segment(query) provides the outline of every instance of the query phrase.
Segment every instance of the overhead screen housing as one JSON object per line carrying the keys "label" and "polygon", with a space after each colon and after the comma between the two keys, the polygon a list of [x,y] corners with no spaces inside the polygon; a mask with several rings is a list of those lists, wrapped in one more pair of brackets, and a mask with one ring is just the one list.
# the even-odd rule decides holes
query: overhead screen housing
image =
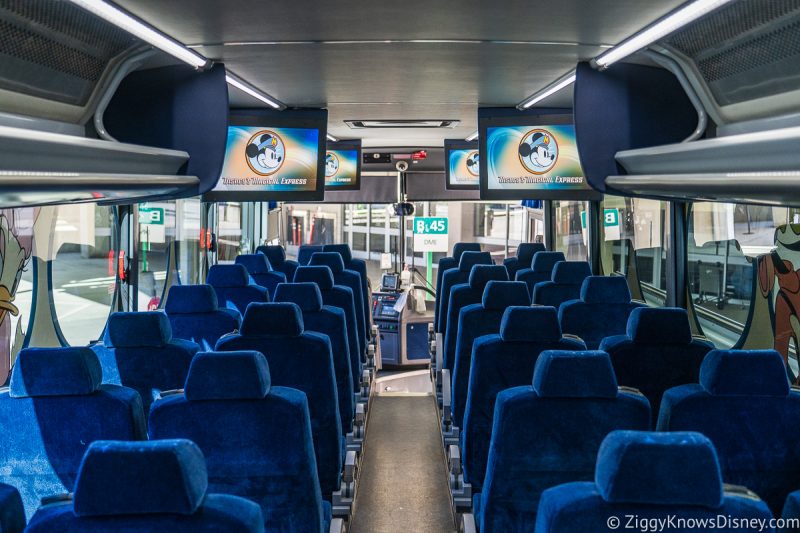
{"label": "overhead screen housing", "polygon": [[333,191],[359,190],[361,179],[361,140],[345,140],[347,141],[328,142],[325,160],[325,189]]}
{"label": "overhead screen housing", "polygon": [[477,140],[471,142],[458,139],[444,139],[445,159],[445,173],[446,177],[445,186],[447,190],[479,190],[479,149]]}

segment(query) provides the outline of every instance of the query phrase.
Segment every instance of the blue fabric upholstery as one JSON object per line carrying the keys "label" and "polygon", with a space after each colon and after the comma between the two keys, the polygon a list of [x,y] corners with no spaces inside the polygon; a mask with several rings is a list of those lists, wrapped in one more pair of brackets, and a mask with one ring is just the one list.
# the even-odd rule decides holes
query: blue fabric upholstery
{"label": "blue fabric upholstery", "polygon": [[369,281],[366,261],[359,259],[354,259],[350,248],[348,244],[331,244],[323,246],[323,252],[332,252],[339,253],[342,257],[346,269],[351,270],[359,274],[361,280],[364,311],[365,315],[365,338],[368,339],[371,335],[370,329],[371,311],[371,296],[369,286]]}
{"label": "blue fabric upholstery", "polygon": [[12,486],[0,483],[0,530],[4,533],[22,533],[26,524],[25,514],[23,504],[19,492]]}
{"label": "blue fabric upholstery", "polygon": [[[606,438],[597,455],[595,482],[573,482],[546,490],[541,497],[535,530],[557,533],[571,533],[606,530],[611,516],[617,517],[623,527],[628,516],[635,516],[641,525],[672,522],[678,527],[666,526],[672,531],[697,531],[703,528],[686,520],[719,520],[723,516],[728,522],[728,528],[723,525],[715,531],[760,531],[759,527],[733,527],[733,521],[756,520],[768,521],[772,515],[764,502],[746,496],[724,494],[715,451],[708,439],[697,433],[658,433],[635,431],[615,431]],[[679,521],[686,523],[688,527],[682,529]]]}
{"label": "blue fabric upholstery", "polygon": [[498,334],[485,335],[476,339],[473,346],[468,389],[461,436],[461,447],[466,480],[473,485],[473,492],[480,492],[484,479],[497,393],[507,388],[529,384],[537,359],[548,350],[581,350],[586,349],[582,342],[561,337],[555,310],[549,307],[509,307],[504,312]]}
{"label": "blue fabric upholstery", "polygon": [[111,315],[108,320],[106,344],[93,347],[100,360],[103,371],[103,382],[127,386],[137,391],[141,395],[146,414],[155,395],[161,391],[181,388],[184,382],[193,356],[200,348],[198,344],[184,340],[172,338],[170,323],[164,312],[118,312]]}
{"label": "blue fabric upholstery", "polygon": [[609,353],[620,385],[639,389],[649,400],[653,410],[654,422],[657,415],[663,393],[669,388],[684,384],[698,382],[700,367],[704,357],[714,347],[710,342],[692,338],[688,315],[684,308],[659,308],[639,307],[631,312],[627,327],[627,335],[608,337],[601,342],[599,349]]}
{"label": "blue fabric upholstery", "polygon": [[293,279],[295,272],[299,265],[298,261],[288,260],[286,258],[285,251],[282,246],[274,245],[268,246],[260,246],[256,248],[257,253],[263,253],[267,258],[272,268],[285,274],[287,280]]}
{"label": "blue fabric upholstery", "polygon": [[299,266],[305,266],[309,265],[312,255],[319,252],[323,251],[323,245],[302,245],[298,247],[297,258]]}
{"label": "blue fabric upholstery", "polygon": [[331,343],[334,366],[336,376],[340,415],[343,434],[349,433],[352,429],[353,418],[355,411],[354,390],[354,382],[352,374],[347,325],[344,311],[337,307],[323,305],[322,295],[317,285],[311,282],[304,283],[280,284],[276,291],[276,302],[291,302],[297,304],[302,312],[305,330],[316,332],[327,335]]}
{"label": "blue fabric upholstery", "polygon": [[532,300],[535,305],[554,306],[557,310],[562,303],[579,297],[583,281],[592,274],[589,262],[579,261],[563,261],[556,264],[553,270],[551,281],[537,283],[534,287]]}
{"label": "blue fabric upholstery", "polygon": [[[546,352],[539,356],[534,373],[537,385],[510,388],[499,393],[497,397],[485,480],[481,494],[480,531],[485,532],[518,531],[533,531],[539,499],[545,489],[567,482],[593,479],[596,456],[604,438],[612,431],[618,429],[647,429],[651,421],[648,401],[639,394],[619,392],[612,396],[608,394],[615,384],[606,353],[598,352]],[[587,397],[582,389],[583,383],[575,382],[571,390],[564,374],[584,376],[593,371],[600,371],[596,377],[598,397]],[[594,527],[588,527],[583,531],[599,531],[605,529],[605,521]],[[541,395],[539,391],[559,391],[556,395]]]}
{"label": "blue fabric upholstery", "polygon": [[452,256],[444,257],[439,260],[436,275],[436,286],[437,296],[434,308],[434,327],[436,332],[439,332],[438,327],[441,302],[441,295],[442,279],[444,272],[452,268],[457,268],[459,263],[461,254],[465,251],[480,251],[480,243],[469,243],[459,242],[454,245]]}
{"label": "blue fabric upholstery", "polygon": [[254,283],[243,265],[236,264],[212,265],[207,276],[206,283],[213,287],[217,295],[219,306],[237,310],[243,315],[248,304],[252,302],[269,302],[269,294],[267,289]]}
{"label": "blue fabric upholstery", "polygon": [[600,351],[568,352],[548,351],[542,353],[535,369],[533,380],[533,387],[539,396],[545,398],[615,398],[617,394],[617,383],[612,364],[607,354]]}
{"label": "blue fabric upholstery", "polygon": [[[267,529],[271,531],[322,531],[325,526],[313,444],[308,404],[305,393],[281,386],[250,388],[251,394],[243,395],[238,391],[242,382],[257,385],[252,376],[257,375],[268,381],[270,372],[264,354],[252,352],[218,352],[197,354],[187,379],[185,395],[172,395],[156,402],[150,414],[149,429],[152,438],[186,438],[196,443],[205,455],[208,470],[209,490],[245,497],[261,505]],[[216,392],[198,397],[195,390],[204,383],[214,388]],[[210,371],[218,383],[206,381]],[[231,357],[238,358],[238,364],[231,365]]]}
{"label": "blue fabric upholstery", "polygon": [[38,532],[161,531],[213,531],[264,532],[262,513],[255,503],[236,497],[207,494],[208,481],[203,453],[189,440],[178,439],[145,442],[98,441],[92,444],[83,460],[76,484],[73,502],[49,505],[39,510],[31,521],[28,531]]}
{"label": "blue fabric upholstery", "polygon": [[[790,493],[784,505],[781,517],[787,520],[800,520],[800,490]],[[786,527],[778,530],[778,533],[797,533],[797,528],[793,527]]]}
{"label": "blue fabric upholstery", "polygon": [[589,349],[597,349],[604,338],[626,333],[628,319],[632,310],[645,304],[632,302],[626,278],[619,276],[589,276],[584,281],[581,287],[580,299],[566,301],[559,308],[559,320],[564,333],[575,335],[583,339]]}
{"label": "blue fabric upholstery", "polygon": [[451,292],[453,287],[460,284],[468,283],[470,275],[474,266],[481,265],[494,265],[490,252],[473,252],[469,251],[463,253],[457,269],[452,269],[444,273],[442,277],[441,289],[437,294],[437,298],[441,298],[441,302],[438,326],[438,331],[445,334],[448,326],[449,308],[449,301]]}
{"label": "blue fabric upholstery", "polygon": [[470,377],[471,359],[474,340],[481,336],[499,332],[502,318],[507,307],[530,305],[529,295],[522,283],[507,281],[489,281],[485,288],[481,304],[473,304],[463,307],[459,314],[456,343],[453,364],[452,387],[452,405],[454,426],[462,427]]}
{"label": "blue fabric upholstery", "polygon": [[663,397],[657,428],[667,431],[699,431],[711,439],[717,451],[725,482],[747,486],[761,497],[777,516],[780,512],[787,495],[798,487],[800,476],[800,428],[795,422],[800,416],[800,392],[790,391],[784,363],[778,352],[771,350],[715,350],[708,354],[702,364],[699,384],[688,384],[668,390]]}
{"label": "blue fabric upholstery", "polygon": [[[443,323],[445,328],[444,333],[443,347],[444,353],[443,357],[444,367],[452,371],[458,330],[458,317],[461,309],[467,305],[481,303],[485,287],[488,282],[493,280],[502,281],[508,281],[509,277],[505,267],[497,265],[481,265],[473,266],[469,276],[468,282],[452,286],[450,293],[449,302],[446,308],[447,315]],[[454,324],[448,329],[447,324]]]}
{"label": "blue fabric upholstery", "polygon": [[518,270],[514,279],[526,283],[532,298],[534,288],[537,283],[551,280],[553,271],[555,264],[565,260],[564,254],[560,252],[541,251],[534,254],[530,267]]}
{"label": "blue fabric upholstery", "polygon": [[173,285],[169,290],[167,301],[164,308],[170,323],[173,336],[197,343],[204,349],[211,349],[220,337],[239,328],[241,323],[241,315],[236,309],[218,309],[216,293],[211,285]]}
{"label": "blue fabric upholstery", "polygon": [[542,243],[520,243],[517,248],[516,256],[505,259],[504,264],[508,270],[509,276],[511,280],[514,280],[517,272],[521,270],[530,268],[532,264],[534,254],[541,251],[546,251],[546,246]]}
{"label": "blue fabric upholstery", "polygon": [[264,254],[257,253],[255,254],[244,254],[236,257],[235,263],[245,266],[249,274],[256,284],[267,289],[271,298],[274,298],[275,287],[280,283],[285,283],[287,279],[285,273],[279,271],[273,270],[267,258]]}
{"label": "blue fabric upholstery", "polygon": [[470,242],[456,242],[453,247],[452,257],[454,258],[457,265],[460,260],[463,253],[468,252],[480,252],[481,250],[480,243]]}
{"label": "blue fabric upholstery", "polygon": [[294,303],[263,303],[250,305],[245,315],[240,335],[225,336],[218,343],[216,349],[222,351],[255,350],[264,354],[268,361],[273,388],[279,386],[296,388],[306,394],[310,411],[312,432],[320,484],[324,498],[329,499],[333,491],[338,489],[343,455],[336,378],[330,341],[326,335],[304,331],[301,309]]}
{"label": "blue fabric upholstery", "polygon": [[308,266],[297,269],[294,280],[295,283],[310,282],[316,283],[321,293],[324,305],[338,308],[344,311],[347,328],[347,335],[351,365],[351,374],[354,385],[360,382],[361,374],[361,359],[360,354],[366,349],[358,334],[354,295],[350,288],[334,284],[333,274],[327,266]]}
{"label": "blue fabric upholstery", "polygon": [[94,353],[87,348],[28,348],[20,352],[12,372],[11,391],[0,391],[0,480],[19,489],[28,518],[37,509],[41,497],[72,491],[80,462],[88,445],[99,439],[141,440],[147,438],[145,421],[141,398],[133,389],[111,385],[99,385],[100,366]]}

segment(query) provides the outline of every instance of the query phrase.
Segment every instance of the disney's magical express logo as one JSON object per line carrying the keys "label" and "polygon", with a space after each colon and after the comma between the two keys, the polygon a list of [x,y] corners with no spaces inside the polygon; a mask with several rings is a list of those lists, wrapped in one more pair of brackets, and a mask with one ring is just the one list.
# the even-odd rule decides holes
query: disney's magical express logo
{"label": "disney's magical express logo", "polygon": [[286,158],[285,150],[285,145],[281,137],[273,131],[265,130],[261,130],[252,136],[248,142],[245,150],[247,163],[251,170],[255,173],[262,176],[269,176],[277,172],[282,166]]}
{"label": "disney's magical express logo", "polygon": [[551,170],[557,162],[559,153],[559,148],[555,136],[547,130],[538,128],[529,131],[525,134],[520,142],[518,150],[519,159],[524,168],[533,174],[543,174]]}

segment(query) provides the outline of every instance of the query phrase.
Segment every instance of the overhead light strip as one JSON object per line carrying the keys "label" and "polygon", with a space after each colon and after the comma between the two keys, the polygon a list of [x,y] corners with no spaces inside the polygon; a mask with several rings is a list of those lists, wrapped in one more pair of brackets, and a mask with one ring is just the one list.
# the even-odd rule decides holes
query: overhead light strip
{"label": "overhead light strip", "polygon": [[477,140],[479,136],[479,131],[476,131],[472,133],[472,134],[465,138],[465,141],[470,142]]}
{"label": "overhead light strip", "polygon": [[261,91],[232,73],[228,72],[226,75],[226,80],[228,84],[240,90],[275,109],[281,110],[286,108],[286,105],[276,99]]}
{"label": "overhead light strip", "polygon": [[327,140],[333,142],[338,142],[339,139],[329,133],[326,136]]}
{"label": "overhead light strip", "polygon": [[575,82],[576,76],[575,71],[573,70],[555,81],[541,90],[535,93],[520,103],[517,107],[518,109],[523,110],[527,109],[571,84]]}

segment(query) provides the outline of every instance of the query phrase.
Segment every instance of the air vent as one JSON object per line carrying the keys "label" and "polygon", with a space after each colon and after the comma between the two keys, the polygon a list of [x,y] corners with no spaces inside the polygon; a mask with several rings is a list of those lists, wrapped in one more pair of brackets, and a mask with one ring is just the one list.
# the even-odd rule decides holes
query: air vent
{"label": "air vent", "polygon": [[460,120],[443,120],[435,119],[413,120],[391,119],[382,120],[376,119],[370,119],[368,120],[347,120],[343,121],[352,129],[374,129],[397,128],[453,128],[459,124]]}

